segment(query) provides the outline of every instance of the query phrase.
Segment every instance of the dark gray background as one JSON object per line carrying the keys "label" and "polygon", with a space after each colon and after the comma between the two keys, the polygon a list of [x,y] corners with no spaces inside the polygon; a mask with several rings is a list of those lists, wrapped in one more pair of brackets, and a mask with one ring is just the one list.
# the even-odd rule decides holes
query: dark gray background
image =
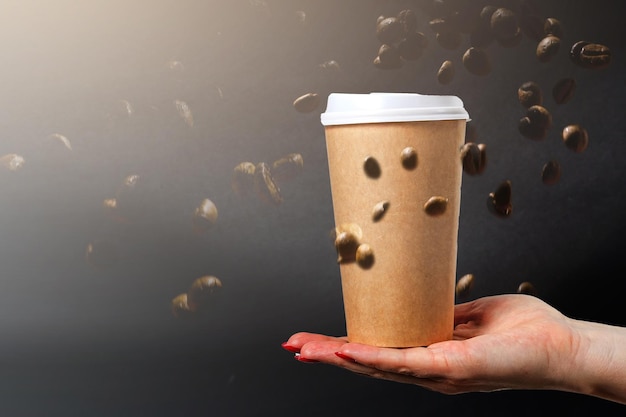
{"label": "dark gray background", "polygon": [[[299,416],[432,415],[544,415],[547,406],[564,412],[622,415],[624,406],[568,393],[519,391],[446,396],[419,388],[363,378],[328,366],[298,363],[279,345],[293,333],[302,330],[341,335],[344,329],[339,273],[329,235],[333,225],[323,128],[318,119],[330,92],[392,91],[458,95],[463,99],[482,142],[488,146],[489,164],[483,176],[464,177],[459,237],[458,276],[473,272],[477,281],[469,298],[515,292],[521,281],[531,281],[542,298],[572,317],[624,325],[624,265],[626,118],[623,4],[616,0],[540,2],[543,15],[559,18],[566,29],[560,54],[550,63],[540,64],[534,56],[535,43],[526,38],[513,50],[491,44],[494,72],[481,79],[464,71],[459,60],[469,41],[456,51],[440,49],[422,14],[419,27],[431,40],[426,55],[396,71],[382,71],[371,65],[379,45],[374,33],[376,17],[416,8],[418,2],[370,0],[96,1],[6,1],[0,13],[0,154],[19,153],[26,161],[21,171],[0,173],[0,416]],[[269,163],[292,151],[302,153],[305,168],[300,176],[282,186],[284,204],[275,207],[235,196],[230,187],[231,170],[242,161]],[[522,138],[516,124],[524,112],[515,95],[519,84],[529,80],[540,82],[555,123],[544,142]],[[224,288],[209,312],[191,321],[176,320],[170,312],[170,300],[201,275],[216,275]],[[131,173],[141,176],[138,212],[128,223],[116,222],[103,213],[102,200],[114,196],[122,180]],[[604,43],[614,52],[610,67],[598,71],[576,68],[566,56],[570,46],[579,39]],[[496,218],[486,210],[485,197],[505,178],[512,181],[514,212],[509,219]],[[190,215],[202,198],[210,198],[220,210],[216,226],[203,237],[193,233]],[[580,123],[588,129],[591,141],[586,151],[577,155],[561,144],[560,131],[568,123]],[[96,268],[84,259],[88,243],[103,240],[115,246],[121,257],[106,268]],[[569,75],[579,84],[573,101],[557,107],[549,93],[555,81]],[[552,187],[541,184],[540,169],[548,159],[557,159],[564,169],[561,181]],[[319,93],[324,103],[315,111],[304,115],[292,109],[293,99],[308,92]],[[438,86],[434,73],[445,58],[457,63],[457,78],[448,86]],[[194,116],[193,128],[182,122],[172,102],[186,100]],[[48,137],[58,131],[74,146],[70,153]],[[334,58],[342,70],[325,72],[318,65]],[[130,102],[135,112],[129,118],[120,111],[119,99]],[[165,63],[180,60],[185,70],[172,72]],[[299,10],[306,12],[304,25],[297,18]]]}

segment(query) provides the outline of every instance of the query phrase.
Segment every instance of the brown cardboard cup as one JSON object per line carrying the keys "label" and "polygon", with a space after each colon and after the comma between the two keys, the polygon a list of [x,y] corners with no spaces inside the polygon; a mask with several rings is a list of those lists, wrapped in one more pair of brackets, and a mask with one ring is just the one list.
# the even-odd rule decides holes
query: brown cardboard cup
{"label": "brown cardboard cup", "polygon": [[[467,114],[455,107],[454,118],[435,120],[442,115],[424,115],[421,106],[415,121],[407,120],[404,102],[401,120],[388,115],[381,118],[371,117],[371,108],[366,108],[364,120],[347,118],[351,123],[336,123],[344,118],[328,120],[342,112],[331,112],[331,96],[324,121],[332,198],[336,231],[352,230],[361,244],[369,245],[373,258],[341,257],[340,267],[348,341],[387,347],[404,347],[423,346],[452,338],[454,315],[454,296],[462,171],[460,149],[464,142]],[[411,147],[417,157],[417,164],[407,166],[402,163],[402,153],[408,154]],[[440,202],[433,213],[425,208],[433,197]],[[385,210],[374,212],[384,203]],[[373,95],[362,95],[364,101]],[[411,94],[417,99],[425,97]]]}

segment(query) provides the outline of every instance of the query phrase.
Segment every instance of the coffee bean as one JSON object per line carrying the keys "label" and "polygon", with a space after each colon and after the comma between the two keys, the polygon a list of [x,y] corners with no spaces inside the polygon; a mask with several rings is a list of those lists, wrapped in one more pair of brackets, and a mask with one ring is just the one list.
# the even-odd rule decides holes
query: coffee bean
{"label": "coffee bean", "polygon": [[171,310],[173,315],[177,318],[187,318],[192,316],[193,312],[190,308],[188,304],[187,297],[187,293],[182,293],[173,298],[171,302]]}
{"label": "coffee bean", "polygon": [[500,184],[496,190],[488,195],[487,204],[489,211],[499,217],[505,218],[510,216],[512,213],[511,193],[512,193],[510,180],[506,180]]}
{"label": "coffee bean", "polygon": [[364,269],[368,269],[372,267],[374,263],[374,255],[373,251],[369,245],[364,243],[359,245],[356,251],[356,261],[359,266]]}
{"label": "coffee bean", "polygon": [[547,185],[551,185],[556,184],[560,180],[561,174],[561,167],[559,163],[555,160],[550,160],[543,166],[542,171],[542,182]]}
{"label": "coffee bean", "polygon": [[338,233],[334,243],[337,251],[338,256],[337,261],[338,263],[353,262],[356,258],[356,251],[359,245],[359,242],[357,238],[353,233],[347,231],[343,231]]}
{"label": "coffee bean", "polygon": [[201,202],[198,207],[195,208],[192,218],[192,223],[195,231],[199,233],[203,233],[209,230],[216,224],[218,216],[218,211],[216,206],[210,199],[205,198]]}
{"label": "coffee bean", "polygon": [[533,284],[527,281],[525,281],[520,284],[517,289],[517,293],[520,294],[525,294],[529,295],[536,296],[537,294],[536,290]]}
{"label": "coffee bean", "polygon": [[492,15],[490,21],[492,32],[497,40],[507,40],[516,36],[519,31],[519,29],[516,17],[513,11],[507,8],[502,7],[495,10]]}
{"label": "coffee bean", "polygon": [[544,31],[545,35],[551,35],[556,37],[562,40],[563,34],[563,30],[561,22],[555,18],[547,18],[544,23]]}
{"label": "coffee bean", "polygon": [[447,198],[440,196],[432,196],[424,205],[424,211],[430,216],[439,216],[444,214],[446,210],[448,202]]}
{"label": "coffee bean", "polygon": [[533,105],[527,109],[526,116],[530,119],[531,123],[542,129],[549,129],[552,125],[552,117],[550,112],[544,107],[540,105]]}
{"label": "coffee bean", "polygon": [[532,124],[530,117],[522,117],[519,121],[518,125],[518,129],[521,134],[525,137],[531,139],[540,140],[545,139],[547,133],[547,129],[542,128],[536,124]]}
{"label": "coffee bean", "polygon": [[532,81],[527,81],[521,85],[518,89],[518,98],[523,107],[528,108],[534,105],[541,105],[543,101],[543,96],[542,91],[540,87],[536,82]]}
{"label": "coffee bean", "polygon": [[392,44],[396,42],[400,39],[402,35],[404,30],[404,26],[402,22],[395,17],[387,17],[378,22],[376,28],[376,35],[379,41],[384,44]]}
{"label": "coffee bean", "polygon": [[462,61],[465,67],[471,74],[479,76],[484,76],[488,75],[491,71],[491,62],[489,56],[485,50],[473,47],[468,48],[463,56]]}
{"label": "coffee bean", "polygon": [[463,171],[469,175],[476,175],[482,172],[483,168],[482,161],[482,157],[481,150],[477,144],[470,142],[464,144],[461,148],[461,156],[463,167]]}
{"label": "coffee bean", "polygon": [[437,79],[440,84],[445,85],[449,84],[453,80],[455,72],[453,61],[447,60],[442,63],[437,73]]}
{"label": "coffee bean", "polygon": [[208,276],[203,276],[193,281],[187,293],[187,300],[190,310],[195,311],[206,306],[216,294],[221,290],[222,286],[221,280],[214,276],[206,275]]}
{"label": "coffee bean", "polygon": [[403,31],[403,36],[407,36],[414,33],[417,27],[417,15],[412,9],[406,9],[399,12],[397,16],[397,20],[401,23]]}
{"label": "coffee bean", "polygon": [[463,40],[461,33],[457,31],[451,31],[449,32],[440,32],[436,34],[436,39],[440,46],[448,50],[455,50],[459,48]]}
{"label": "coffee bean", "polygon": [[420,32],[414,32],[407,35],[399,41],[397,48],[400,57],[406,60],[415,60],[422,56],[423,53],[427,46],[428,41],[424,34]]}
{"label": "coffee bean", "polygon": [[474,284],[475,279],[473,273],[464,275],[457,281],[455,289],[455,293],[458,298],[464,298],[468,296]]}
{"label": "coffee bean", "polygon": [[281,182],[290,180],[299,175],[302,171],[304,162],[301,154],[297,153],[291,153],[273,162],[271,169],[272,175],[275,181]]}
{"label": "coffee bean", "polygon": [[556,83],[553,88],[552,93],[554,100],[557,104],[564,104],[571,100],[574,94],[576,87],[576,81],[571,78],[563,78]]}
{"label": "coffee bean", "polygon": [[411,147],[405,147],[401,152],[400,158],[403,167],[408,170],[414,170],[417,166],[418,160],[417,153],[415,149]]}
{"label": "coffee bean", "polygon": [[611,62],[611,52],[609,48],[604,45],[585,41],[579,41],[573,45],[570,51],[570,58],[575,64],[584,68],[597,69],[605,68]]}
{"label": "coffee bean", "polygon": [[552,35],[548,35],[541,40],[537,45],[536,51],[536,55],[539,61],[543,63],[549,62],[558,52],[560,48],[560,39]]}
{"label": "coffee bean", "polygon": [[384,44],[380,46],[377,57],[374,60],[374,64],[377,68],[384,69],[398,69],[402,67],[404,62],[401,57],[400,53],[397,47],[393,45],[388,44]]}
{"label": "coffee bean", "polygon": [[566,146],[570,149],[577,153],[581,153],[587,148],[589,140],[587,130],[580,125],[576,124],[572,124],[574,125],[569,125],[564,128],[562,134],[562,138]]}
{"label": "coffee bean", "polygon": [[372,214],[372,220],[375,222],[380,221],[383,217],[387,211],[390,205],[390,202],[385,200],[378,203],[374,206]]}
{"label": "coffee bean", "polygon": [[268,164],[264,162],[258,163],[255,168],[255,186],[257,193],[262,200],[278,205],[282,204],[283,200],[279,187],[272,176],[270,168]]}
{"label": "coffee bean", "polygon": [[242,162],[235,167],[231,181],[231,187],[234,193],[240,196],[246,196],[254,190],[255,186],[255,173],[256,165],[250,162]]}
{"label": "coffee bean", "polygon": [[294,100],[293,106],[298,112],[305,113],[311,112],[315,110],[319,105],[321,99],[317,93],[308,93],[301,96]]}
{"label": "coffee bean", "polygon": [[364,161],[364,170],[367,176],[375,179],[380,177],[381,173],[381,168],[377,160],[371,156],[367,156]]}

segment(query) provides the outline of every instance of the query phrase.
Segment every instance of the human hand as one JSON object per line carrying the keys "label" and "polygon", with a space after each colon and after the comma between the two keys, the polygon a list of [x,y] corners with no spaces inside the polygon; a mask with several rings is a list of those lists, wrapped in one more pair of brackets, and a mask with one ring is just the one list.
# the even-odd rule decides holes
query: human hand
{"label": "human hand", "polygon": [[337,366],[353,372],[391,381],[414,384],[436,391],[449,394],[477,391],[491,391],[505,389],[554,389],[574,391],[578,388],[569,385],[571,366],[581,342],[575,321],[568,318],[538,298],[529,295],[509,294],[482,298],[455,306],[455,318],[453,340],[440,342],[424,347],[398,349],[394,348],[383,348],[348,342],[345,337],[335,337],[303,332],[294,334],[282,345],[286,349],[296,353],[296,358],[304,362],[321,362]]}

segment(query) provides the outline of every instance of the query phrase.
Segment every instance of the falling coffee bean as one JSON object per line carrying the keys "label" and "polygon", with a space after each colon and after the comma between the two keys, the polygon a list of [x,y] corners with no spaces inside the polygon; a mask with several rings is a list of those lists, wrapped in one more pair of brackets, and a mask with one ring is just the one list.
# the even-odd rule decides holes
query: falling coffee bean
{"label": "falling coffee bean", "polygon": [[385,200],[378,203],[374,206],[372,214],[372,220],[375,222],[381,220],[384,215],[387,211],[390,205],[390,202]]}
{"label": "falling coffee bean", "polygon": [[282,204],[283,200],[280,190],[272,175],[268,163],[262,162],[255,166],[255,187],[259,196],[262,200],[270,202],[276,205]]}
{"label": "falling coffee bean", "polygon": [[555,18],[547,18],[544,23],[544,31],[545,35],[551,35],[561,39],[563,38],[563,30],[561,22]]}
{"label": "falling coffee bean", "polygon": [[424,211],[430,216],[439,216],[445,213],[448,203],[448,199],[444,197],[440,196],[432,196],[424,205]]}
{"label": "falling coffee bean", "polygon": [[187,293],[182,293],[173,298],[171,302],[171,310],[174,317],[179,318],[186,318],[192,316],[194,312],[190,308],[188,304],[188,298]]}
{"label": "falling coffee bean", "polygon": [[547,185],[556,184],[560,180],[561,174],[561,167],[559,163],[555,160],[550,160],[543,166],[542,171],[542,182]]}
{"label": "falling coffee bean", "polygon": [[589,140],[587,130],[580,125],[576,124],[565,126],[562,132],[562,138],[566,146],[570,149],[577,153],[581,153],[587,148]]}
{"label": "falling coffee bean", "polygon": [[272,174],[274,179],[280,182],[290,180],[297,176],[302,172],[304,163],[302,155],[298,153],[291,153],[273,162],[271,169]]}
{"label": "falling coffee bean", "polygon": [[313,111],[319,106],[321,99],[317,93],[308,93],[301,96],[294,100],[293,106],[298,112],[303,113],[308,113]]}
{"label": "falling coffee bean", "polygon": [[537,45],[536,51],[536,55],[539,61],[543,63],[549,62],[558,52],[560,48],[560,39],[552,35],[548,35],[541,40]]}
{"label": "falling coffee bean", "polygon": [[437,73],[437,79],[440,84],[445,85],[449,84],[453,79],[455,74],[455,70],[453,62],[449,60],[447,60],[442,63]]}
{"label": "falling coffee bean", "polygon": [[401,37],[403,33],[404,29],[404,24],[399,20],[395,17],[387,17],[379,21],[376,26],[376,35],[379,41],[384,44],[392,44],[398,41]]}
{"label": "falling coffee bean", "polygon": [[474,284],[474,279],[475,279],[473,274],[466,274],[460,278],[457,282],[455,289],[456,296],[459,298],[466,298],[469,294]]}
{"label": "falling coffee bean", "polygon": [[359,241],[357,237],[352,233],[347,231],[343,231],[338,233],[334,243],[337,251],[338,256],[337,261],[338,263],[353,262],[356,258],[356,251],[359,245]]}
{"label": "falling coffee bean", "polygon": [[576,81],[571,78],[563,78],[556,83],[553,88],[552,93],[554,100],[557,104],[564,104],[571,100],[574,94],[576,87]]}
{"label": "falling coffee bean", "polygon": [[404,62],[401,57],[400,53],[397,47],[393,45],[388,44],[384,44],[380,46],[377,57],[375,58],[373,63],[377,68],[384,69],[398,69],[402,67]]}
{"label": "falling coffee bean", "polygon": [[584,68],[595,69],[599,69],[607,67],[611,60],[611,51],[607,46],[600,44],[583,41],[578,41],[570,48],[570,59],[577,65]]}
{"label": "falling coffee bean", "polygon": [[250,162],[242,162],[235,167],[231,181],[231,187],[234,193],[240,196],[246,196],[254,190],[255,186],[255,173],[256,165]]}
{"label": "falling coffee bean", "polygon": [[530,120],[532,124],[542,129],[549,129],[552,125],[552,116],[550,112],[544,107],[540,105],[533,105],[527,109],[526,115]]}
{"label": "falling coffee bean", "polygon": [[535,296],[537,295],[537,292],[534,286],[531,282],[525,281],[520,284],[517,289],[517,293],[520,294],[525,294]]}
{"label": "falling coffee bean", "polygon": [[416,31],[417,25],[417,15],[413,10],[409,9],[404,9],[398,13],[396,18],[400,23],[402,27],[402,32],[404,36],[410,35]]}
{"label": "falling coffee bean", "polygon": [[482,148],[478,145],[472,142],[467,142],[461,148],[461,156],[463,167],[463,171],[469,175],[476,175],[481,174],[484,170],[485,166],[486,152],[486,146],[483,144]]}
{"label": "falling coffee bean", "polygon": [[511,182],[508,179],[500,184],[496,190],[488,195],[487,204],[489,211],[499,217],[508,217],[512,214],[511,192]]}
{"label": "falling coffee bean", "polygon": [[518,129],[521,134],[525,137],[530,139],[541,140],[545,138],[547,134],[547,130],[533,123],[529,117],[522,117],[519,121],[518,125]]}
{"label": "falling coffee bean", "polygon": [[540,87],[537,82],[531,81],[527,81],[522,84],[518,89],[518,98],[523,107],[528,108],[534,105],[541,105],[543,101],[543,96],[542,91]]}
{"label": "falling coffee bean", "polygon": [[518,34],[519,29],[516,17],[512,10],[505,8],[497,8],[491,16],[490,23],[492,32],[497,40],[507,40],[512,38]]}
{"label": "falling coffee bean", "polygon": [[478,76],[484,76],[488,75],[491,71],[491,62],[489,56],[485,50],[474,47],[470,47],[464,54],[462,60],[464,67],[472,74]]}
{"label": "falling coffee bean", "polygon": [[211,300],[222,288],[222,283],[220,279],[214,276],[208,275],[195,279],[192,283],[187,293],[187,300],[189,307],[192,311],[195,311],[206,306]]}
{"label": "falling coffee bean", "polygon": [[403,167],[408,170],[414,170],[417,166],[418,160],[417,153],[415,149],[411,147],[405,147],[401,152],[400,158]]}
{"label": "falling coffee bean", "polygon": [[372,267],[374,263],[374,255],[373,251],[369,245],[364,243],[359,245],[356,251],[356,261],[359,266],[364,269],[368,269]]}
{"label": "falling coffee bean", "polygon": [[373,156],[368,156],[364,161],[364,170],[367,176],[371,178],[378,179],[381,175],[381,168],[377,160]]}

